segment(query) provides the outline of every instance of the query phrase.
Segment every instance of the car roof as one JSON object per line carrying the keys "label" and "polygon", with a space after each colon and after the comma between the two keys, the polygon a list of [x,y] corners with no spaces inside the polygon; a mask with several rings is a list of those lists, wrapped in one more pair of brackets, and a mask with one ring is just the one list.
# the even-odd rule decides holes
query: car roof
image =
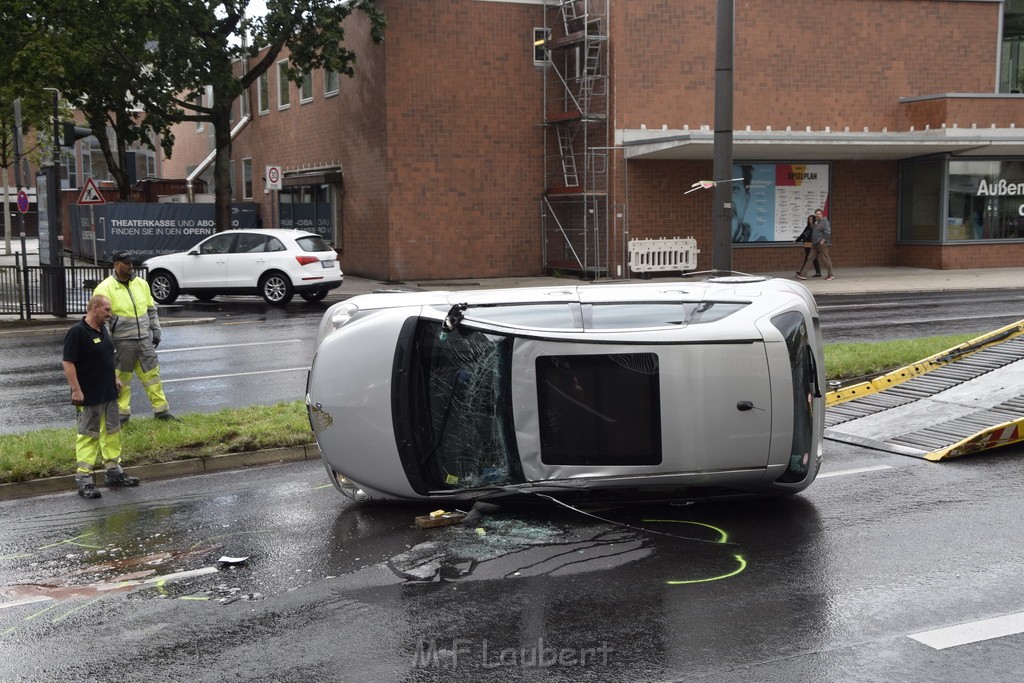
{"label": "car roof", "polygon": [[306,236],[320,237],[317,234],[302,230],[277,228],[234,228],[214,234],[237,233],[249,233],[262,234],[280,237],[289,237],[295,239]]}

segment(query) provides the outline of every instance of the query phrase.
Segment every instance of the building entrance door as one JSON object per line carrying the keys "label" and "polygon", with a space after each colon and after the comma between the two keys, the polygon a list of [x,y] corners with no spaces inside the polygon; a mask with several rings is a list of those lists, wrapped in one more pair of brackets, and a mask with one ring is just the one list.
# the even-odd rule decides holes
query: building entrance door
{"label": "building entrance door", "polygon": [[336,243],[334,200],[334,191],[330,184],[291,185],[284,187],[279,193],[279,207],[280,227],[288,229],[297,229],[316,233],[332,244]]}

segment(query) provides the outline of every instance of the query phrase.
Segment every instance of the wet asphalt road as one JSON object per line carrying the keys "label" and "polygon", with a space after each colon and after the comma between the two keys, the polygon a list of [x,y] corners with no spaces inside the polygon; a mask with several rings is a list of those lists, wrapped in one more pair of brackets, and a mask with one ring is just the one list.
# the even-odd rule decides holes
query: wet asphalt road
{"label": "wet asphalt road", "polygon": [[[183,296],[175,306],[161,307],[161,318],[165,323],[178,319],[213,319],[209,323],[167,327],[159,352],[164,386],[173,413],[208,412],[245,405],[266,405],[303,398],[307,370],[313,355],[313,342],[319,321],[332,299],[314,305],[297,300],[284,309],[269,307],[256,297],[224,297],[205,304]],[[825,342],[864,341],[961,333],[983,333],[1024,318],[1024,293],[1011,289],[883,295],[826,295],[818,297]],[[53,398],[69,394],[59,363],[63,338],[52,335],[0,335],[0,391],[6,399],[0,403],[0,433],[13,433],[53,426],[74,426],[74,412],[70,405]],[[133,381],[132,415],[146,417],[152,413],[137,379]]]}
{"label": "wet asphalt road", "polygon": [[[911,637],[914,633],[1024,611],[1024,547],[1020,543],[1024,449],[1016,448],[939,464],[827,442],[824,475],[803,494],[792,498],[587,508],[594,517],[536,500],[505,506],[476,526],[418,530],[412,520],[434,505],[355,506],[334,491],[318,463],[303,463],[156,482],[87,502],[71,493],[0,503],[0,680],[275,681],[731,681],[853,680],[1015,681],[1024,676],[1021,633],[936,651]],[[222,556],[249,558],[235,567],[217,565]]]}

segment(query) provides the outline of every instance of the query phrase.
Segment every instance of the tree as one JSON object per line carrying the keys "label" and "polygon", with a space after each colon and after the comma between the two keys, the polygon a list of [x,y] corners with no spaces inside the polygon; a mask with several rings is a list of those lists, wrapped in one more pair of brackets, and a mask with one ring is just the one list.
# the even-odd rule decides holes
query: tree
{"label": "tree", "polygon": [[[380,44],[387,21],[373,0],[266,0],[266,15],[247,20],[248,0],[77,0],[71,3],[41,3],[30,0],[6,0],[0,18],[9,20],[0,36],[14,35],[17,54],[35,74],[36,82],[57,87],[84,113],[124,197],[128,191],[124,160],[126,147],[135,141],[151,146],[155,134],[168,155],[174,142],[170,126],[183,121],[208,122],[214,130],[216,217],[218,229],[230,227],[230,122],[233,103],[288,50],[291,61],[287,76],[298,84],[303,74],[317,67],[352,76],[356,55],[344,46],[343,20],[358,10],[369,18],[372,41]],[[113,142],[108,134],[108,127],[114,131]],[[203,98],[209,87],[212,97]]]}
{"label": "tree", "polygon": [[[21,98],[23,155],[37,164],[41,160],[42,144],[50,141],[53,108],[51,94],[35,86],[35,69],[46,62],[25,63],[20,52],[24,45],[25,36],[20,32],[24,28],[9,19],[26,14],[28,7],[20,0],[8,0],[4,5],[10,4],[10,16],[6,10],[0,16],[0,67],[6,70],[0,74],[0,186],[4,218],[4,253],[11,254],[12,218],[8,209],[11,199],[11,174],[15,161],[15,133],[14,100]],[[22,177],[23,186],[30,186],[29,179]],[[32,130],[38,134],[27,135]]]}
{"label": "tree", "polygon": [[[355,53],[344,46],[344,20],[357,10],[368,16],[372,41],[382,43],[386,20],[373,0],[267,0],[267,15],[247,20],[248,0],[135,0],[139,3],[147,2],[162,18],[153,25],[151,49],[152,69],[143,74],[133,94],[145,105],[146,115],[164,121],[204,121],[213,126],[215,155],[214,177],[216,221],[219,231],[230,227],[230,122],[233,103],[276,62],[284,49],[291,54],[287,77],[299,84],[303,74],[319,67],[350,76],[354,74]],[[212,92],[212,98],[203,97],[206,92]]]}

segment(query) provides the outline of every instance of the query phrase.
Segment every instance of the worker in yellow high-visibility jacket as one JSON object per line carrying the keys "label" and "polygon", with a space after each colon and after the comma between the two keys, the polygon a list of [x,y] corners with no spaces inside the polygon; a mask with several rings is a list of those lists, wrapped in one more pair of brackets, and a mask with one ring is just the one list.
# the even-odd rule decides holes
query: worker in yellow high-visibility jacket
{"label": "worker in yellow high-visibility jacket", "polygon": [[178,421],[170,412],[168,403],[162,387],[156,350],[161,338],[161,329],[155,304],[148,283],[142,278],[135,276],[133,258],[128,251],[117,251],[113,257],[113,274],[105,279],[94,289],[93,294],[106,296],[111,301],[112,317],[107,323],[116,353],[116,370],[122,384],[118,398],[118,407],[121,424],[127,423],[131,414],[130,396],[132,375],[136,374],[142,383],[157,419]]}

